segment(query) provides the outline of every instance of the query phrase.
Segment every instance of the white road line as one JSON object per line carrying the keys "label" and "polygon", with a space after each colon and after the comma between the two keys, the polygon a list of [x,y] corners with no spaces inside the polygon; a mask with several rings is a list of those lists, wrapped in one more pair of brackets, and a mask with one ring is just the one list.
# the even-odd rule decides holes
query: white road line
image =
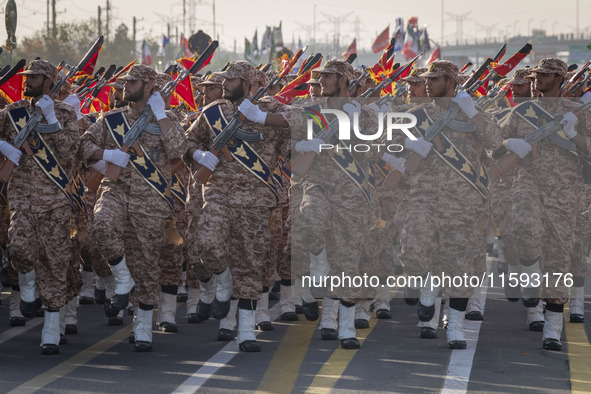
{"label": "white road line", "polygon": [[[198,390],[221,368],[228,364],[239,351],[238,342],[235,340],[229,343],[212,357],[190,377],[178,387],[172,394],[183,394],[194,393]],[[270,313],[271,321],[275,321],[280,314],[279,303],[278,301],[269,311]]]}
{"label": "white road line", "polygon": [[28,320],[25,326],[15,327],[8,330],[0,334],[0,344],[8,341],[21,334],[34,328],[43,323],[44,319],[42,318],[36,318],[32,320]]}
{"label": "white road line", "polygon": [[[453,350],[450,359],[446,376],[441,393],[444,394],[453,394],[466,393],[471,372],[482,321],[475,321],[465,320],[464,325],[464,334],[467,345],[467,349],[459,350]],[[482,312],[484,315],[485,304],[489,280],[488,277],[482,287],[482,292],[480,298],[480,302],[482,306]],[[489,266],[489,261],[487,261],[487,269]],[[490,272],[489,268],[486,272]]]}

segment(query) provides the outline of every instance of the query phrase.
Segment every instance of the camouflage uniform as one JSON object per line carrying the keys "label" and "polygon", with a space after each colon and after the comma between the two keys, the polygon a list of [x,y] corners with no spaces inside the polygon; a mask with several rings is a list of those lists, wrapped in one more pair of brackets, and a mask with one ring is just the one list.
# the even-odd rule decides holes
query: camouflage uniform
{"label": "camouflage uniform", "polygon": [[[56,311],[66,303],[68,295],[67,273],[72,259],[72,245],[70,237],[70,221],[72,217],[72,207],[69,199],[28,155],[24,154],[13,173],[8,191],[8,199],[10,203],[10,226],[8,230],[8,251],[13,264],[19,273],[26,273],[36,269],[36,279],[42,302],[52,311]],[[71,174],[76,164],[76,154],[79,143],[79,135],[76,116],[71,106],[58,101],[54,103],[55,112],[61,126],[61,131],[43,135],[44,139],[67,174]],[[25,106],[30,114],[37,110],[27,99],[9,105],[0,112],[0,140],[13,141],[17,134],[8,117],[8,111]],[[25,74],[44,74],[55,80],[58,70],[47,62],[41,60],[32,62]],[[43,117],[40,123],[47,123]]]}
{"label": "camouflage uniform", "polygon": [[[138,265],[137,269],[130,267],[131,274],[136,284],[136,297],[141,304],[154,305],[159,297],[157,285],[159,277],[158,261],[165,236],[165,223],[171,212],[171,208],[164,198],[157,194],[137,171],[129,165],[121,171],[120,179],[115,181],[106,177],[101,182],[102,192],[95,206],[94,215],[94,222],[89,235],[96,243],[105,259],[109,261],[128,255]],[[169,184],[171,180],[170,161],[176,158],[181,158],[186,148],[186,142],[180,125],[172,119],[172,127],[166,134],[158,135],[143,133],[137,139],[164,176]],[[118,112],[124,113],[130,125],[137,120],[143,109],[136,109],[131,105],[105,113],[83,135],[80,150],[80,156],[85,163],[89,163],[91,155],[99,149],[118,149],[117,145],[112,137],[104,117]],[[156,71],[146,72],[144,66],[133,66],[127,77],[146,80],[154,77]],[[124,233],[126,229],[130,231],[131,244],[124,243]]]}

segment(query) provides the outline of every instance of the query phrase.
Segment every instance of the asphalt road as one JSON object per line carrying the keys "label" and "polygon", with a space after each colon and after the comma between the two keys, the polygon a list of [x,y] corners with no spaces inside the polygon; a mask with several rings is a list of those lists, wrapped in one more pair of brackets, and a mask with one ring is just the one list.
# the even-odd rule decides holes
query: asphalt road
{"label": "asphalt road", "polygon": [[[517,392],[522,393],[591,392],[591,300],[591,286],[586,284],[586,324],[565,323],[562,352],[543,351],[541,332],[529,332],[522,303],[510,303],[502,298],[502,288],[488,288],[483,322],[466,322],[467,350],[448,350],[443,327],[438,329],[438,339],[423,339],[419,337],[415,307],[406,305],[397,291],[392,302],[392,320],[376,320],[373,314],[370,329],[356,331],[362,344],[361,350],[342,350],[338,341],[322,341],[317,327],[319,322],[308,322],[301,315],[299,322],[288,323],[275,320],[275,331],[258,333],[263,352],[247,354],[239,352],[236,342],[216,342],[218,323],[213,319],[200,325],[186,323],[184,304],[178,303],[177,313],[178,333],[167,334],[154,331],[153,342],[154,350],[150,353],[135,353],[127,338],[131,330],[131,316],[125,316],[125,326],[109,327],[100,305],[82,305],[78,307],[79,334],[67,336],[69,344],[60,346],[61,355],[41,356],[39,346],[43,318],[29,319],[25,327],[10,327],[8,321],[9,289],[3,289],[0,310],[0,392],[85,393],[162,393],[199,391],[208,393],[245,392],[299,393],[352,392]],[[272,307],[273,316],[278,317],[277,307]]]}

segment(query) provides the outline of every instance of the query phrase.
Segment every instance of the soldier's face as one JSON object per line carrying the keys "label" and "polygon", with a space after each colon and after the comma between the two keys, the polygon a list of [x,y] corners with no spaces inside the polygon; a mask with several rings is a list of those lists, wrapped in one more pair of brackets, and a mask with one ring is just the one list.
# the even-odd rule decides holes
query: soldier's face
{"label": "soldier's face", "polygon": [[339,90],[338,81],[340,76],[335,73],[321,73],[320,76],[319,81],[321,88],[321,95],[324,97],[334,97],[338,96]]}
{"label": "soldier's face", "polygon": [[44,75],[40,74],[35,74],[31,75],[26,75],[25,80],[24,90],[23,92],[24,96],[29,97],[39,97],[43,95],[44,89],[44,82],[47,80]]}
{"label": "soldier's face", "polygon": [[144,92],[145,82],[141,80],[126,80],[124,84],[123,95],[123,99],[129,102],[138,102],[144,98]]}
{"label": "soldier's face", "polygon": [[525,83],[527,84],[523,84],[511,85],[511,88],[513,96],[517,98],[527,98],[531,97],[531,84],[529,83]]}
{"label": "soldier's face", "polygon": [[231,101],[235,101],[245,97],[245,90],[243,84],[243,80],[240,78],[225,78],[222,84],[222,94],[223,98]]}
{"label": "soldier's face", "polygon": [[205,103],[208,104],[212,102],[221,98],[222,98],[222,86],[220,85],[204,85],[203,89],[204,93]]}
{"label": "soldier's face", "polygon": [[554,89],[560,78],[555,75],[557,74],[551,73],[541,73],[537,72],[535,75],[535,89],[543,94],[549,92]]}
{"label": "soldier's face", "polygon": [[427,78],[426,86],[426,90],[428,97],[445,97],[447,93],[447,82],[444,76],[440,76],[436,77],[431,77]]}
{"label": "soldier's face", "polygon": [[320,97],[322,96],[321,91],[321,85],[319,84],[312,84],[311,86],[310,84],[309,92],[311,96],[312,97],[317,98],[315,97]]}
{"label": "soldier's face", "polygon": [[425,83],[421,82],[409,82],[409,97],[427,97],[427,91]]}

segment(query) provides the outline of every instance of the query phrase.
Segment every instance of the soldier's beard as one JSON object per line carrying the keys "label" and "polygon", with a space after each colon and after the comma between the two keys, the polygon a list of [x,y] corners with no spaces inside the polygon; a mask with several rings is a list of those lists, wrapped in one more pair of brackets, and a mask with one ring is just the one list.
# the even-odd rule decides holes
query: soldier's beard
{"label": "soldier's beard", "polygon": [[245,92],[243,87],[241,83],[239,86],[238,86],[233,90],[228,90],[224,89],[223,92],[223,98],[228,100],[231,101],[236,101],[244,97],[245,97]]}
{"label": "soldier's beard", "polygon": [[23,92],[24,96],[29,97],[33,97],[33,98],[42,96],[43,94],[43,86],[33,87],[29,85],[25,85],[24,91]]}
{"label": "soldier's beard", "polygon": [[125,92],[124,96],[124,100],[128,102],[137,102],[143,99],[144,98],[144,94],[143,89],[142,89],[135,92]]}

